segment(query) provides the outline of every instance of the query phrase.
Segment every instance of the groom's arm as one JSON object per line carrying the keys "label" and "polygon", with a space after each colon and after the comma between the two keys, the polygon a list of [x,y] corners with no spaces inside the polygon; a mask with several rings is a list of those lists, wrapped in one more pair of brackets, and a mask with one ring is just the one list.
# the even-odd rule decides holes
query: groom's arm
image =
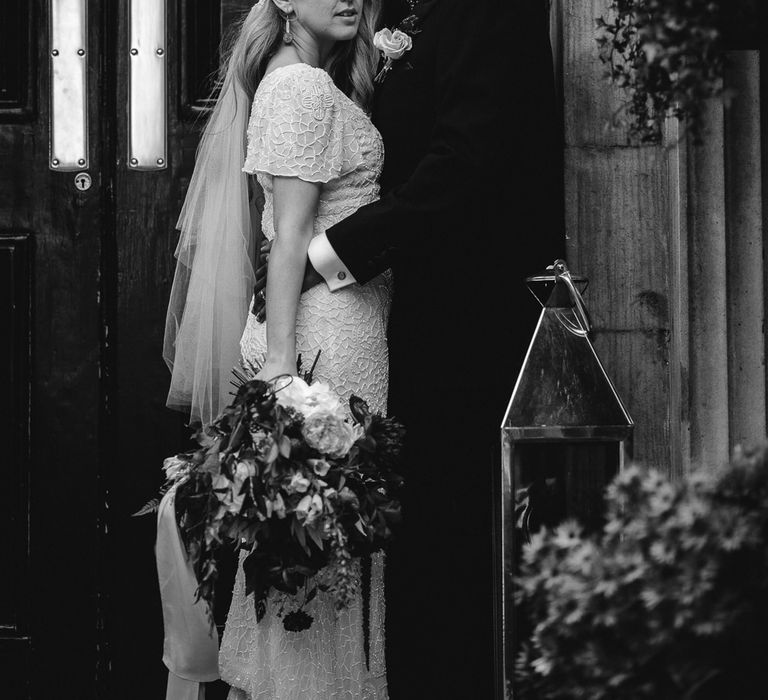
{"label": "groom's arm", "polygon": [[[511,97],[526,106],[525,96],[516,94],[515,77],[503,69],[513,62],[508,59],[509,43],[522,28],[515,29],[508,22],[510,0],[472,0],[440,0],[446,7],[437,9],[442,14],[435,67],[436,122],[427,151],[408,180],[375,202],[365,206],[312,241],[309,251],[310,262],[333,290],[355,281],[364,283],[389,268],[394,256],[422,256],[441,243],[440,222],[461,208],[456,205],[466,200],[469,191],[500,175],[507,139],[519,137],[510,124],[504,133],[500,107]],[[506,46],[495,32],[501,26],[507,34]],[[515,70],[526,71],[527,66],[517,66]]]}

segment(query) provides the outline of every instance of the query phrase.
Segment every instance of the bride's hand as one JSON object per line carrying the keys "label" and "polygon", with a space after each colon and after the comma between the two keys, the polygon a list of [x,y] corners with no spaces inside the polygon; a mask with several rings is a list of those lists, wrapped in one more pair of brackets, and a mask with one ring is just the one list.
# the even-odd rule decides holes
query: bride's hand
{"label": "bride's hand", "polygon": [[271,360],[267,359],[262,367],[255,377],[266,382],[282,375],[286,375],[297,376],[297,371],[296,362]]}

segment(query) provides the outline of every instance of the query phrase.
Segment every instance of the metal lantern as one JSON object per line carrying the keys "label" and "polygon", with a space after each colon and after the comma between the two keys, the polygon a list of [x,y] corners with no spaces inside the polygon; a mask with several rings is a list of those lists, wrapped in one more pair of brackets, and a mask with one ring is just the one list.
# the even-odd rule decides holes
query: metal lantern
{"label": "metal lantern", "polygon": [[586,287],[587,280],[570,274],[564,261],[558,259],[550,268],[527,279],[528,287],[543,307],[502,424],[502,460],[497,544],[500,576],[498,648],[499,670],[497,698],[507,700],[512,697],[514,664],[518,640],[528,635],[524,619],[515,619],[512,584],[524,543],[542,526],[554,526],[566,519],[575,518],[588,530],[600,529],[604,516],[604,490],[630,455],[633,423],[589,340],[590,321],[581,295]]}

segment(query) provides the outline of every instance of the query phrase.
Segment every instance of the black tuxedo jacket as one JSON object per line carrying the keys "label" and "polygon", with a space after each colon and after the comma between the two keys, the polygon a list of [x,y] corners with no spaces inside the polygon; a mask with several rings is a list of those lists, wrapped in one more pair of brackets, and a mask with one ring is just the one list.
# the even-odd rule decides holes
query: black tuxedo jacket
{"label": "black tuxedo jacket", "polygon": [[[394,64],[374,96],[373,120],[384,138],[385,152],[381,198],[327,231],[330,244],[361,284],[391,267],[396,279],[390,334],[392,374],[391,411],[406,418],[424,381],[449,373],[455,385],[488,384],[490,373],[495,373],[486,425],[496,430],[540,308],[525,288],[524,277],[543,268],[562,254],[561,138],[555,101],[545,0],[423,0],[416,7],[421,32],[413,36],[413,48]],[[389,27],[410,13],[404,2],[386,4]]]}
{"label": "black tuxedo jacket", "polygon": [[[417,7],[421,31],[413,37],[413,48],[397,61],[377,90],[372,118],[384,138],[385,156],[381,198],[327,231],[330,244],[360,283],[392,267],[395,289],[389,332],[390,364],[390,412],[403,420],[407,430],[403,527],[390,548],[387,570],[387,654],[391,697],[400,700],[491,698],[493,673],[492,518],[493,448],[499,444],[499,426],[540,309],[523,280],[562,255],[562,140],[554,94],[545,0],[423,0]],[[408,14],[408,7],[393,1],[386,6],[390,28]]]}

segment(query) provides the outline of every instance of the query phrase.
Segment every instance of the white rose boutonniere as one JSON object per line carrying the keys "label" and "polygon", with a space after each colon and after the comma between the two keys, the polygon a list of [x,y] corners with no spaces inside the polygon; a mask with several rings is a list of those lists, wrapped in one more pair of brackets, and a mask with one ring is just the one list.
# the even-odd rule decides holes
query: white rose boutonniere
{"label": "white rose boutonniere", "polygon": [[391,68],[394,61],[399,59],[408,51],[412,49],[412,39],[410,35],[398,29],[393,31],[387,28],[377,31],[374,37],[374,47],[380,51],[385,61],[384,65],[374,79],[377,82],[381,82],[387,73]]}
{"label": "white rose boutonniere", "polygon": [[397,28],[394,32],[386,28],[377,32],[374,37],[374,46],[380,50],[386,58],[396,60],[402,57],[406,52],[412,48],[412,40],[410,36]]}
{"label": "white rose boutonniere", "polygon": [[346,454],[360,435],[344,418],[331,411],[316,411],[306,418],[302,430],[302,434],[308,445],[325,455],[338,458]]}

